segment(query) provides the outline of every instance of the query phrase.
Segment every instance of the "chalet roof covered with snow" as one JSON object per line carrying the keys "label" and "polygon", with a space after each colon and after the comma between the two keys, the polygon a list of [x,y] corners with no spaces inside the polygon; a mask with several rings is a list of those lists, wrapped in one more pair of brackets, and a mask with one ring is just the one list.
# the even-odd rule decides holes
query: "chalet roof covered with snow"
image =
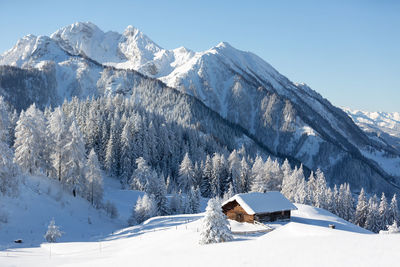
{"label": "chalet roof covered with snow", "polygon": [[228,203],[236,200],[241,207],[250,215],[261,213],[269,213],[278,211],[291,210],[297,210],[296,206],[295,206],[284,196],[280,192],[274,191],[264,193],[254,192],[241,194],[237,194],[226,201],[221,205],[223,206]]}

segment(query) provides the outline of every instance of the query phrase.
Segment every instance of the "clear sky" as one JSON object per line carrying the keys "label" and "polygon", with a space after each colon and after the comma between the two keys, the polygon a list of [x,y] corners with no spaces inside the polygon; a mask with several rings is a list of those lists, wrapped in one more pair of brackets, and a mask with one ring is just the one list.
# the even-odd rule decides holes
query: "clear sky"
{"label": "clear sky", "polygon": [[272,65],[280,72],[293,81],[306,83],[336,105],[371,111],[400,111],[400,1],[374,0],[355,1],[349,0],[341,0],[327,1],[323,0],[263,1],[210,1],[206,0],[198,1],[151,0],[143,1],[114,0],[102,1],[70,0],[66,1],[0,0],[0,53],[10,49],[18,39],[29,33],[37,35],[49,35],[59,28],[77,21],[91,21],[105,31],[111,30],[121,32],[129,25],[137,27],[162,47],[169,49],[183,46],[196,51],[205,50],[216,45],[221,41],[226,41],[238,49],[254,52]]}

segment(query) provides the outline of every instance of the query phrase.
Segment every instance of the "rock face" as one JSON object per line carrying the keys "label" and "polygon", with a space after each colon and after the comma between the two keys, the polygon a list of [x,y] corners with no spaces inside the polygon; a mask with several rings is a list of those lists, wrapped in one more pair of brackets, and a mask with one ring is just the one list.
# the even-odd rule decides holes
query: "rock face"
{"label": "rock face", "polygon": [[[0,92],[17,107],[24,108],[31,102],[39,102],[39,106],[61,104],[64,98],[109,95],[118,93],[129,95],[135,93],[135,88],[146,79],[156,78],[185,94],[195,97],[210,109],[226,120],[232,127],[246,135],[266,151],[280,158],[289,158],[302,163],[311,170],[321,168],[326,174],[330,184],[348,182],[355,191],[363,187],[372,192],[397,192],[400,184],[400,151],[395,143],[372,137],[360,129],[344,111],[334,106],[320,95],[304,84],[296,84],[292,82],[259,57],[249,52],[240,51],[224,42],[204,52],[194,52],[182,47],[172,50],[164,50],[136,28],[130,26],[121,34],[114,32],[104,32],[92,23],[76,23],[57,31],[49,37],[29,35],[23,38],[10,50],[0,56],[0,65],[18,66],[24,70],[2,66],[0,76]],[[27,96],[24,103],[20,103],[15,94],[16,90],[23,91]],[[17,75],[23,83],[19,84],[12,84]]]}

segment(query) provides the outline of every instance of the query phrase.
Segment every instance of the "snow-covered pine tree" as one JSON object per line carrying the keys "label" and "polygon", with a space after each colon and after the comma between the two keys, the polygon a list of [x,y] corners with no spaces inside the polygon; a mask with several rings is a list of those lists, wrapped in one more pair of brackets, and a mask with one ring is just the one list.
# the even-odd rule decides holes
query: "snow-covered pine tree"
{"label": "snow-covered pine tree", "polygon": [[155,201],[153,196],[149,197],[146,193],[142,198],[139,197],[137,202],[135,206],[134,213],[135,223],[139,224],[152,217],[156,215],[157,215],[157,209]]}
{"label": "snow-covered pine tree", "polygon": [[325,177],[323,172],[319,169],[318,168],[315,174],[316,176],[315,184],[314,198],[314,206],[320,208],[327,208],[326,205],[326,191],[327,187]]}
{"label": "snow-covered pine tree", "polygon": [[380,226],[379,210],[377,196],[375,195],[369,199],[368,206],[368,215],[365,223],[365,227],[366,229],[376,233],[378,233],[380,229],[379,230]]}
{"label": "snow-covered pine tree", "polygon": [[71,189],[74,196],[78,194],[85,197],[86,192],[84,192],[87,187],[85,176],[85,169],[87,161],[86,158],[85,146],[82,135],[75,121],[73,121],[69,129],[69,137],[67,142],[64,147],[65,155],[65,163],[66,171],[64,177],[64,183],[67,187]]}
{"label": "snow-covered pine tree", "polygon": [[168,200],[166,196],[167,194],[165,180],[163,175],[159,175],[155,177],[159,180],[156,182],[156,186],[154,194],[154,199],[156,203],[157,209],[157,214],[162,216],[170,214],[169,213]]}
{"label": "snow-covered pine tree", "polygon": [[345,214],[344,219],[350,222],[353,222],[354,220],[355,210],[355,206],[354,201],[351,190],[350,191],[350,186],[348,183],[344,186],[346,187],[345,194],[345,198],[344,198],[346,210],[345,208]]}
{"label": "snow-covered pine tree", "polygon": [[382,230],[386,229],[389,224],[389,208],[386,197],[384,193],[382,193],[382,194],[379,206],[379,214],[380,220],[379,227],[380,225],[380,230]]}
{"label": "snow-covered pine tree", "polygon": [[212,161],[209,155],[207,155],[206,158],[202,175],[202,178],[200,187],[201,195],[204,197],[210,197],[212,196],[211,185],[210,183],[212,178]]}
{"label": "snow-covered pine tree", "polygon": [[97,156],[93,148],[89,154],[87,162],[86,175],[85,173],[87,184],[87,188],[86,190],[87,194],[87,198],[94,207],[100,207],[103,197],[103,181],[99,164]]}
{"label": "snow-covered pine tree", "polygon": [[140,157],[136,159],[136,163],[137,167],[133,173],[131,180],[131,189],[139,190],[141,191],[145,191],[146,185],[152,174],[151,168],[148,165],[146,161],[143,157]]}
{"label": "snow-covered pine tree", "polygon": [[48,226],[47,232],[45,233],[44,238],[45,238],[47,242],[52,243],[56,242],[58,238],[59,238],[62,236],[63,232],[60,231],[59,226],[55,225],[55,222],[54,217],[50,222]]}
{"label": "snow-covered pine tree", "polygon": [[294,201],[297,203],[301,204],[305,204],[309,202],[308,200],[307,189],[307,184],[305,180],[304,176],[300,176],[299,178],[298,176],[297,187],[294,193]]}
{"label": "snow-covered pine tree", "polygon": [[362,188],[360,193],[358,197],[358,200],[355,215],[354,223],[359,226],[361,227],[365,227],[365,223],[368,215],[368,204],[364,189]]}
{"label": "snow-covered pine tree", "polygon": [[4,101],[4,97],[0,95],[0,141],[5,143],[9,146],[12,145],[12,142],[14,138],[14,128],[16,125],[16,121],[18,120],[18,116],[15,110],[11,115],[10,108],[10,107],[6,101]]}
{"label": "snow-covered pine tree", "polygon": [[240,179],[242,191],[237,193],[245,193],[249,191],[250,191],[250,185],[251,187],[250,180],[250,170],[249,166],[245,157],[243,157],[241,161],[241,166]]}
{"label": "snow-covered pine tree", "polygon": [[25,172],[32,174],[36,174],[44,171],[45,163],[45,154],[46,128],[45,119],[43,113],[36,108],[35,104],[33,104],[24,112],[23,110],[21,113],[15,129],[15,141],[14,145],[15,149],[15,161],[21,168]]}
{"label": "snow-covered pine tree", "polygon": [[222,197],[224,193],[228,190],[229,183],[231,182],[229,174],[229,169],[226,158],[225,158],[224,154],[220,154],[219,156],[218,164],[218,166],[215,170],[214,168],[215,172],[214,174],[220,178],[218,178],[219,182],[219,197]]}
{"label": "snow-covered pine tree", "polygon": [[332,209],[333,210],[333,214],[337,215],[338,217],[339,215],[339,205],[340,207],[339,203],[340,199],[339,201],[339,192],[336,184],[335,183],[333,190],[333,194],[332,199],[334,203],[332,204],[334,205]]}
{"label": "snow-covered pine tree", "polygon": [[117,149],[116,144],[116,138],[112,132],[107,143],[105,155],[105,169],[110,175],[115,176],[117,175],[117,167],[116,152]]}
{"label": "snow-covered pine tree", "polygon": [[223,197],[223,201],[225,201],[229,199],[235,195],[234,188],[233,190],[233,186],[231,183],[229,186],[229,189],[225,192]]}
{"label": "snow-covered pine tree", "polygon": [[[336,204],[334,196],[334,193],[330,187],[327,187],[325,195],[326,195],[326,203],[328,211],[329,211],[334,214],[336,210]],[[310,203],[310,201],[307,202]]]}
{"label": "snow-covered pine tree", "polygon": [[207,244],[214,243],[225,242],[229,241],[233,239],[230,229],[228,227],[228,222],[225,215],[222,211],[221,204],[217,199],[210,199],[207,206],[205,216],[202,221],[199,244]]}
{"label": "snow-covered pine tree", "polygon": [[221,163],[220,156],[218,153],[214,153],[213,157],[212,158],[212,174],[210,183],[211,187],[211,196],[215,197],[219,197],[221,192],[220,192],[221,166],[222,168]]}
{"label": "snow-covered pine tree", "polygon": [[396,194],[394,194],[391,201],[389,209],[389,217],[388,215],[389,224],[391,224],[394,222],[400,223],[400,216],[398,206],[397,198]]}
{"label": "snow-covered pine tree", "polygon": [[169,209],[171,214],[178,214],[182,213],[182,209],[181,208],[182,202],[181,195],[176,193],[177,192],[173,192],[171,197],[169,205],[170,203]]}
{"label": "snow-covered pine tree", "polygon": [[228,158],[229,171],[230,177],[231,175],[232,185],[233,187],[235,192],[241,192],[243,191],[241,182],[240,178],[241,170],[241,164],[239,156],[235,148],[231,153]]}
{"label": "snow-covered pine tree", "polygon": [[387,226],[388,233],[391,234],[396,234],[400,233],[400,228],[397,223],[397,221],[394,221],[392,224]]}
{"label": "snow-covered pine tree", "polygon": [[195,182],[195,175],[192,162],[191,161],[188,155],[188,153],[186,153],[180,165],[179,171],[178,182],[178,188],[184,192],[184,193],[188,193]]}
{"label": "snow-covered pine tree", "polygon": [[134,140],[133,133],[133,123],[131,119],[128,119],[125,124],[121,134],[121,141],[120,139],[121,147],[120,159],[121,165],[121,180],[125,187],[128,183],[131,177],[134,170],[133,167],[134,163],[133,152],[133,143],[132,141]]}
{"label": "snow-covered pine tree", "polygon": [[291,167],[287,158],[286,158],[283,163],[281,167],[282,175],[283,173],[283,178],[286,177],[290,176],[292,171]]}
{"label": "snow-covered pine tree", "polygon": [[338,193],[337,204],[337,211],[338,211],[337,215],[342,218],[344,218],[346,215],[346,207],[347,209],[345,202],[345,191],[346,189],[345,184],[341,184],[339,187]]}
{"label": "snow-covered pine tree", "polygon": [[316,187],[317,187],[316,182],[316,181],[313,170],[311,173],[308,179],[307,183],[308,197],[311,205],[315,206],[315,195],[317,190]]}
{"label": "snow-covered pine tree", "polygon": [[166,182],[166,184],[167,194],[171,194],[172,192],[176,191],[177,187],[176,189],[176,185],[175,183],[172,179],[171,176],[168,176]]}
{"label": "snow-covered pine tree", "polygon": [[277,159],[275,159],[272,163],[270,169],[270,175],[271,177],[268,184],[268,190],[273,191],[280,191],[282,186],[283,177],[283,173],[281,169],[280,165]]}
{"label": "snow-covered pine tree", "polygon": [[200,163],[200,166],[198,162],[195,162],[194,167],[194,179],[195,181],[193,186],[196,187],[194,188],[200,187],[202,179],[202,168]]}
{"label": "snow-covered pine tree", "polygon": [[263,191],[264,187],[263,172],[264,167],[264,163],[261,157],[258,154],[253,164],[251,169],[251,173],[250,190],[256,192],[265,192]]}
{"label": "snow-covered pine tree", "polygon": [[200,197],[199,190],[197,187],[196,189],[192,186],[189,193],[188,194],[188,213],[197,213],[199,212],[200,202]]}
{"label": "snow-covered pine tree", "polygon": [[8,145],[8,144],[0,139],[0,192],[4,195],[15,195],[18,191],[18,169],[13,160],[14,156],[13,151]]}
{"label": "snow-covered pine tree", "polygon": [[50,134],[51,138],[49,138],[49,142],[51,140],[53,148],[52,152],[50,156],[54,174],[60,182],[64,183],[64,175],[67,171],[66,164],[66,155],[65,146],[69,138],[69,131],[68,133],[69,124],[66,118],[64,113],[60,107],[57,107],[51,114],[49,118],[48,131]]}

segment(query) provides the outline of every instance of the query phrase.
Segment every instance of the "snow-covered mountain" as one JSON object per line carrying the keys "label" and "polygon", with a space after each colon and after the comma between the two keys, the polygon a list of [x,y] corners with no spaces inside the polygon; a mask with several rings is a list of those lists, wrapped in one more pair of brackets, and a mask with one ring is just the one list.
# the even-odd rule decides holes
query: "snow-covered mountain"
{"label": "snow-covered mountain", "polygon": [[400,150],[400,112],[387,113],[389,112],[371,112],[356,110],[352,110],[348,108],[342,108],[353,120],[358,126],[375,138],[379,138],[389,143],[393,146]]}
{"label": "snow-covered mountain", "polygon": [[[44,105],[61,103],[64,98],[108,95],[117,93],[132,94],[136,85],[148,78],[135,72],[135,70],[151,78],[156,78],[185,94],[193,96],[224,118],[234,127],[249,137],[271,154],[281,158],[288,158],[302,163],[310,169],[322,168],[331,183],[349,182],[355,190],[364,186],[367,190],[378,192],[382,191],[391,192],[398,190],[400,183],[400,152],[390,143],[371,138],[364,132],[342,111],[305,84],[296,84],[292,82],[259,57],[251,53],[238,50],[224,42],[206,51],[194,52],[182,47],[171,50],[163,49],[136,28],[130,26],[121,34],[114,32],[104,32],[92,23],[76,23],[56,31],[50,37],[29,35],[23,38],[10,50],[0,56],[0,65],[8,65],[22,68],[29,72],[34,68],[40,70],[42,88],[52,99],[41,99]],[[13,92],[18,87],[10,81],[6,86],[0,84],[0,92],[12,99]],[[24,84],[29,92],[28,98],[36,94],[25,84],[32,83],[32,78]],[[2,73],[15,73],[8,68],[3,67]],[[3,80],[14,81],[9,76],[3,75]]]}

